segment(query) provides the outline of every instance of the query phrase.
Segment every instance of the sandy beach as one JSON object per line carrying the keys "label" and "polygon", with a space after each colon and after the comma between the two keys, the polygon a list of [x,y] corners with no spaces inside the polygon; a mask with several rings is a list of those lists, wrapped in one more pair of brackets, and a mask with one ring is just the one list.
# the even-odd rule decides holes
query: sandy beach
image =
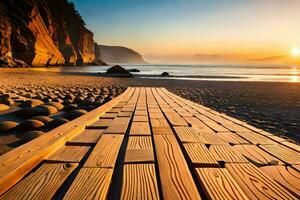
{"label": "sandy beach", "polygon": [[169,90],[183,97],[204,105],[213,109],[244,121],[250,124],[285,138],[289,138],[297,143],[300,143],[300,138],[299,134],[300,130],[300,84],[294,83],[241,82],[211,81],[200,81],[132,78],[111,78],[85,74],[81,75],[41,71],[36,71],[16,69],[0,69],[0,97],[1,95],[0,127],[2,130],[0,136],[0,155],[42,134],[99,106],[120,94],[129,86],[154,86],[165,87]]}

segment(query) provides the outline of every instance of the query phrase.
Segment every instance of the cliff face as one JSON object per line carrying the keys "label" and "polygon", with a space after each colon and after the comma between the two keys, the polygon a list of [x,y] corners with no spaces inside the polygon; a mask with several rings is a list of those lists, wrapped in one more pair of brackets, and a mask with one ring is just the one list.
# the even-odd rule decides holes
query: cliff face
{"label": "cliff face", "polygon": [[104,62],[111,63],[125,63],[140,64],[144,64],[146,63],[141,55],[137,52],[131,49],[125,47],[119,46],[112,46],[98,45],[100,53],[99,51],[99,53],[101,58]]}
{"label": "cliff face", "polygon": [[[11,67],[15,67],[15,65],[8,62],[16,62],[23,61],[30,65],[35,66],[66,65],[78,65],[91,64],[95,62],[93,33],[86,28],[84,22],[81,17],[75,9],[73,4],[65,0],[1,0],[0,5],[0,42],[1,47],[0,56],[0,65]],[[10,63],[5,65],[6,62]]]}

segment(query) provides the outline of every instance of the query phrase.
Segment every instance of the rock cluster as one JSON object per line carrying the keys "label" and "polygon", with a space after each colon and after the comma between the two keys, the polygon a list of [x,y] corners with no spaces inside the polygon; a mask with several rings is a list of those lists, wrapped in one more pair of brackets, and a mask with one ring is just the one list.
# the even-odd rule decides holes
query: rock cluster
{"label": "rock cluster", "polygon": [[9,89],[0,90],[0,134],[15,133],[17,137],[18,137],[27,141],[43,134],[67,122],[83,115],[99,106],[100,106],[123,92],[125,88],[121,86],[107,86],[99,87],[95,86],[85,87],[76,87],[50,86],[50,87],[31,85],[33,86],[15,86]]}

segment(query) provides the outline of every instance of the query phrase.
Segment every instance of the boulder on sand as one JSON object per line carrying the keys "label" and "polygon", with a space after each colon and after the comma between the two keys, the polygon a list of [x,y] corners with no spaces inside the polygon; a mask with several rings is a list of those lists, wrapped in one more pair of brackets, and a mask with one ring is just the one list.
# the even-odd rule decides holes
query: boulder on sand
{"label": "boulder on sand", "polygon": [[160,75],[163,76],[169,76],[169,73],[168,72],[164,72]]}
{"label": "boulder on sand", "polygon": [[87,113],[88,112],[82,109],[74,109],[76,110],[72,110],[67,113],[66,114],[66,118],[70,120],[72,120],[81,116]]}
{"label": "boulder on sand", "polygon": [[0,112],[3,111],[5,111],[9,109],[10,107],[4,104],[1,104],[0,102]]}
{"label": "boulder on sand", "polygon": [[18,123],[13,121],[0,121],[0,131],[1,133],[4,132],[8,131],[14,128],[18,125]]}
{"label": "boulder on sand", "polygon": [[119,65],[116,65],[110,68],[106,71],[106,74],[117,75],[127,77],[132,77],[132,74],[130,72]]}
{"label": "boulder on sand", "polygon": [[22,139],[27,142],[43,135],[45,133],[41,131],[27,131],[29,132],[18,133],[17,136],[18,137]]}
{"label": "boulder on sand", "polygon": [[32,119],[25,121],[21,123],[17,126],[16,125],[16,130],[20,131],[21,132],[29,131],[38,129],[39,128],[45,125],[44,124],[44,123],[40,121]]}

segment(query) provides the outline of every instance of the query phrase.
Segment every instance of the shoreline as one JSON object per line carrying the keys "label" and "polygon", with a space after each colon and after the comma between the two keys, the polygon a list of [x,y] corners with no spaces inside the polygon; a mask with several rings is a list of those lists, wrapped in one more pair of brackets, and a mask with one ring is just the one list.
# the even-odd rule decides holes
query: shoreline
{"label": "shoreline", "polygon": [[[0,72],[0,90],[6,92],[13,92],[13,94],[17,94],[23,91],[24,95],[28,95],[28,99],[33,98],[29,94],[34,90],[38,91],[34,94],[42,93],[37,89],[42,87],[42,90],[65,94],[70,91],[76,91],[81,90],[86,99],[88,93],[95,96],[94,90],[98,92],[96,96],[102,95],[101,91],[114,90],[114,88],[121,88],[110,97],[113,98],[127,87],[132,86],[149,86],[164,87],[178,95],[215,110],[221,112],[279,136],[289,138],[297,143],[300,143],[300,83],[267,82],[237,81],[216,81],[202,80],[204,81],[165,79],[156,79],[106,77],[88,74],[70,73],[12,69],[2,69]],[[10,144],[9,150],[15,147],[20,138],[9,135],[0,134],[0,138],[1,142],[0,147],[2,150]],[[0,112],[0,121],[4,119],[1,116],[4,112]],[[60,118],[60,114],[51,117]],[[107,93],[103,91],[103,96]],[[92,87],[93,91],[89,91]]]}

